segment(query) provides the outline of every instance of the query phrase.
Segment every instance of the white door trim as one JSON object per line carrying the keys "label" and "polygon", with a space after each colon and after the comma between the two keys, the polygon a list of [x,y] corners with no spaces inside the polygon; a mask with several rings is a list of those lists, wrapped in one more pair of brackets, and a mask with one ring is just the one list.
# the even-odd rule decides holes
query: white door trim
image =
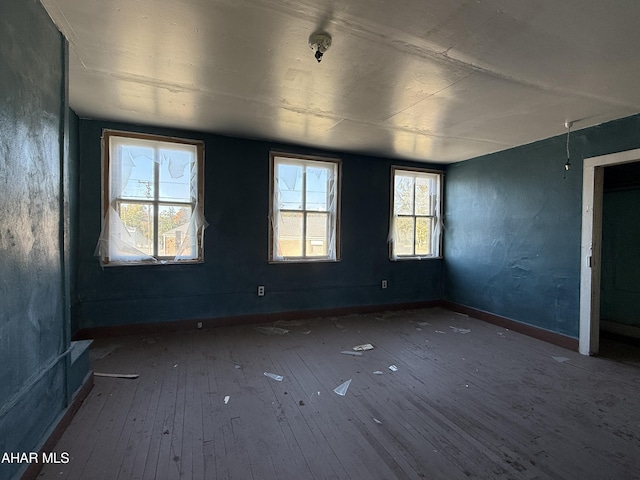
{"label": "white door trim", "polygon": [[600,281],[603,191],[604,167],[614,165],[640,161],[640,148],[622,152],[584,159],[583,168],[582,223],[580,293],[580,325],[579,348],[580,353],[584,355],[598,354],[599,348],[600,306]]}

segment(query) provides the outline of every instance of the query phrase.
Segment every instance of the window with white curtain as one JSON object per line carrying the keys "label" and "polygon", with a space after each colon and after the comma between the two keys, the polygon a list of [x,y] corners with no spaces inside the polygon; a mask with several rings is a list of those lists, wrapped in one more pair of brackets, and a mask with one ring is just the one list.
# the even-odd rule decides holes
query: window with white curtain
{"label": "window with white curtain", "polygon": [[270,251],[269,260],[274,262],[339,261],[339,220],[340,160],[307,156],[298,156],[272,152],[270,161],[271,173]]}
{"label": "window with white curtain", "polygon": [[103,159],[103,218],[102,229],[96,251],[103,265],[120,265],[190,263],[203,261],[202,241],[204,229],[207,225],[203,212],[203,165],[204,147],[203,142],[165,137],[104,130],[102,139]]}
{"label": "window with white curtain", "polygon": [[393,180],[391,202],[391,218],[389,236],[391,260],[408,259],[437,258],[441,256],[441,233],[442,229],[441,208],[441,194],[442,172],[436,171],[398,167],[392,167],[392,176]]}

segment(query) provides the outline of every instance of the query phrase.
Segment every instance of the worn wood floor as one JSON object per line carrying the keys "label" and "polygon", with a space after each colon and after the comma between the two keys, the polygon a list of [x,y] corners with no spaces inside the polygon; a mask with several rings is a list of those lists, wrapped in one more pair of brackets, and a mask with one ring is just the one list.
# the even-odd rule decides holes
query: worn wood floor
{"label": "worn wood floor", "polygon": [[[431,309],[315,319],[299,326],[286,325],[286,335],[266,335],[250,325],[163,335],[125,337],[96,341],[92,348],[92,365],[95,372],[140,374],[137,380],[95,377],[95,386],[55,449],[58,453],[69,452],[69,464],[46,465],[40,475],[42,479],[406,479],[640,479],[640,366],[603,357],[587,357],[447,310]],[[357,357],[340,353],[367,342],[375,347]],[[334,389],[352,379],[345,396],[334,394]],[[265,376],[265,372],[283,376],[282,382]]]}

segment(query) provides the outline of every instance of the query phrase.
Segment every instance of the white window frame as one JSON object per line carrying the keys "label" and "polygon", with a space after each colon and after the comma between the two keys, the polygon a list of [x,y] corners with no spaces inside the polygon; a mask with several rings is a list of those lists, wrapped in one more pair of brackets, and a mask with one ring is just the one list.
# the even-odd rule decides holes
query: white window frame
{"label": "white window frame", "polygon": [[[442,197],[444,172],[437,170],[398,166],[391,166],[391,192],[390,225],[388,238],[390,259],[394,261],[399,260],[411,260],[434,259],[442,258]],[[414,181],[412,189],[412,213],[399,213],[396,208],[396,179],[398,175],[412,177]],[[416,178],[428,179],[436,183],[434,198],[424,199],[422,204],[426,203],[431,207],[428,214],[416,213],[416,191],[415,182]],[[416,220],[420,218],[431,218],[430,240],[431,239],[430,254],[415,254],[416,236]],[[397,230],[398,220],[402,218],[413,218],[412,254],[398,253],[397,244],[400,236]]]}
{"label": "white window frame", "polygon": [[[96,250],[102,266],[153,265],[204,263],[203,245],[203,235],[207,224],[203,214],[204,182],[204,141],[104,129],[102,137],[102,161],[103,165],[102,186],[102,229]],[[152,196],[143,199],[129,198],[117,192],[120,188],[116,182],[123,183],[122,176],[127,174],[121,160],[118,165],[115,159],[120,146],[142,146],[153,148],[154,154],[153,183],[148,186]],[[160,148],[168,148],[182,150],[190,154],[189,173],[190,197],[189,201],[172,199],[160,199],[160,170],[163,160],[157,155]],[[149,253],[138,248],[133,237],[120,217],[122,203],[150,206],[154,212],[149,221],[153,253]],[[190,208],[191,213],[184,232],[176,233],[176,255],[160,255],[159,211],[162,207]],[[184,174],[178,169],[175,179]]]}
{"label": "white window frame", "polygon": [[[335,158],[285,153],[272,151],[270,155],[270,206],[269,263],[280,263],[335,262],[340,261],[340,197],[341,175],[341,160]],[[302,197],[302,205],[296,209],[282,208],[281,201],[282,193],[279,188],[278,167],[281,164],[298,166],[303,168],[301,193]],[[302,255],[286,255],[278,241],[279,236],[278,231],[282,213],[302,213],[303,218],[302,227]],[[326,210],[306,209],[307,198],[306,191],[306,172],[308,167],[328,169]],[[309,214],[324,213],[328,218],[326,245],[327,255],[313,255],[306,251],[307,240],[312,246],[315,242],[307,236],[307,221]]]}

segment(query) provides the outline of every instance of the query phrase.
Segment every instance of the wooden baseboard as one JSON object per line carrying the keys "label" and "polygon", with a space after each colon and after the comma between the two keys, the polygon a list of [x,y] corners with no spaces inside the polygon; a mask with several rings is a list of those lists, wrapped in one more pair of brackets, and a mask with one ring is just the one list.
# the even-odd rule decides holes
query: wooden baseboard
{"label": "wooden baseboard", "polygon": [[[44,443],[38,454],[38,458],[43,458],[43,452],[49,453],[53,451],[57,443],[77,412],[84,400],[88,395],[92,388],[94,383],[93,378],[93,372],[90,371],[85,379],[83,384],[78,390],[71,403],[66,409],[56,424],[52,429],[50,434]],[[20,478],[23,480],[35,480],[39,474],[42,468],[42,463],[38,462],[31,463]]]}
{"label": "wooden baseboard", "polygon": [[[370,305],[309,310],[281,312],[212,318],[138,324],[97,327],[81,329],[73,335],[73,340],[80,340],[135,335],[140,335],[167,332],[194,330],[200,328],[210,328],[235,325],[269,323],[279,320],[296,320],[321,317],[340,316],[354,314],[372,313],[386,311],[406,310],[439,306],[439,300],[406,303],[375,305]],[[203,327],[197,327],[200,322]]]}
{"label": "wooden baseboard", "polygon": [[475,309],[470,307],[443,300],[441,306],[454,312],[463,313],[475,318],[527,335],[574,351],[578,351],[579,343],[578,339],[567,336],[522,323],[484,311]]}

